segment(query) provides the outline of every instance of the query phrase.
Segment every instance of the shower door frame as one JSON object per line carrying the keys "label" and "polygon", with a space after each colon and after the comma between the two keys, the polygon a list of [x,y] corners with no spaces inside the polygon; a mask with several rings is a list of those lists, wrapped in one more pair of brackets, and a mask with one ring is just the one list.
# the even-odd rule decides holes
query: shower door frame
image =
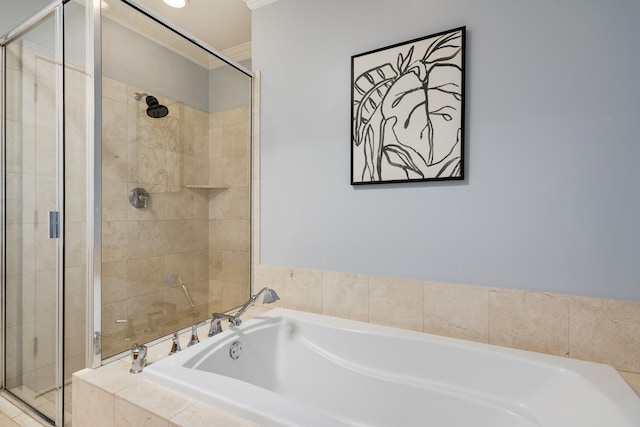
{"label": "shower door frame", "polygon": [[64,244],[65,240],[64,219],[64,186],[65,182],[64,151],[65,146],[64,131],[65,124],[64,107],[64,5],[69,0],[55,0],[8,33],[0,36],[0,148],[0,159],[1,183],[0,187],[2,218],[0,229],[0,276],[1,280],[0,329],[5,333],[6,321],[6,218],[4,214],[6,210],[6,111],[6,45],[35,28],[52,15],[55,22],[54,58],[55,77],[56,169],[56,210],[58,214],[58,236],[56,240],[57,264],[55,315],[56,320],[55,353],[55,374],[54,385],[56,392],[55,419],[53,420],[24,401],[5,388],[6,362],[6,341],[4,337],[1,341],[1,349],[0,378],[2,395],[23,409],[60,426],[64,425]]}
{"label": "shower door frame", "polygon": [[[89,143],[87,149],[88,182],[86,234],[87,238],[87,275],[88,279],[87,300],[87,334],[86,345],[87,367],[98,369],[104,362],[119,359],[121,354],[103,360],[102,349],[102,181],[102,30],[102,12],[100,0],[87,0],[86,9],[86,27],[88,39],[86,54],[86,61],[90,76],[87,80],[87,138],[94,143]],[[114,0],[125,4],[151,19],[251,78],[252,85],[251,98],[251,105],[253,105],[253,86],[254,74],[244,66],[228,58],[220,52],[202,41],[178,29],[156,14],[133,0]],[[253,137],[253,119],[250,118],[251,125],[250,138]],[[251,210],[253,205],[253,192],[250,186]],[[250,264],[252,269],[252,250],[250,250]],[[151,342],[162,341],[161,336]],[[248,287],[252,287],[251,279]],[[250,171],[254,170],[250,164]]]}

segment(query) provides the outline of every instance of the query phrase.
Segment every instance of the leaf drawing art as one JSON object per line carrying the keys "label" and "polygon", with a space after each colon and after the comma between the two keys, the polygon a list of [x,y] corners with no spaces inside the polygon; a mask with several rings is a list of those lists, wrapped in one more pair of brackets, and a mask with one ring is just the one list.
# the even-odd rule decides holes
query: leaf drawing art
{"label": "leaf drawing art", "polygon": [[352,183],[398,182],[416,180],[462,179],[463,175],[463,131],[464,27],[418,40],[352,57],[353,84],[352,89]]}

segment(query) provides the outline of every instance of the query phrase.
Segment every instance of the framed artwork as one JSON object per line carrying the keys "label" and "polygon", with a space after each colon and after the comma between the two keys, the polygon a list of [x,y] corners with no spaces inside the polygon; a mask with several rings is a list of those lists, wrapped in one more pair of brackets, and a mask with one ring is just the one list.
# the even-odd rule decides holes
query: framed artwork
{"label": "framed artwork", "polygon": [[351,185],[365,184],[464,179],[464,72],[465,26],[455,29],[352,56],[352,79]]}

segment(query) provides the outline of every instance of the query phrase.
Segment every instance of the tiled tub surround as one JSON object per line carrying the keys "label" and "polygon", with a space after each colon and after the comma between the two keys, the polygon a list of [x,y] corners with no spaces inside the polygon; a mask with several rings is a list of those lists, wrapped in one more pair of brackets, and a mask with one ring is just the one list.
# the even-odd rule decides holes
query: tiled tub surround
{"label": "tiled tub surround", "polygon": [[[161,97],[157,99],[169,108],[168,116],[158,119],[147,117],[144,97],[137,102],[134,95],[145,91],[108,78],[103,78],[103,251],[102,255],[103,355],[109,356],[125,350],[135,341],[145,342],[206,318],[211,311],[219,311],[239,305],[248,298],[250,218],[250,108],[246,107],[210,114]],[[150,193],[150,206],[136,210],[128,201],[129,191],[140,186]],[[169,278],[176,275],[181,277],[195,305],[192,309],[177,280],[171,283]]]}
{"label": "tiled tub surround", "polygon": [[[473,340],[537,351],[554,349],[545,353],[558,354],[557,349],[562,348],[560,355],[610,364],[615,366],[636,392],[640,395],[640,374],[633,363],[638,361],[638,325],[640,321],[639,304],[626,302],[498,289],[482,287],[367,276],[361,275],[263,266],[255,266],[256,286],[268,285],[276,288],[282,300],[271,305],[319,313]],[[98,369],[86,369],[73,374],[73,424],[111,427],[133,425],[149,425],[161,427],[248,426],[253,424],[222,411],[202,404],[186,396],[147,382],[140,375],[129,374],[130,360],[128,355]],[[148,359],[150,363],[167,356],[169,341],[150,347]],[[268,308],[257,306],[247,312],[247,319],[262,313]],[[509,324],[492,325],[496,316]],[[199,337],[206,337],[207,326],[199,328]],[[184,348],[189,337],[187,332],[180,336]],[[555,322],[567,322],[566,327],[554,326]],[[566,336],[562,339],[556,330],[565,330]],[[376,311],[380,316],[369,316]]]}
{"label": "tiled tub surround", "polygon": [[446,283],[393,278],[265,265],[255,265],[254,270],[254,286],[257,290],[265,286],[275,288],[282,299],[272,305],[298,310],[363,321],[429,333],[612,365],[640,395],[640,302],[634,302]]}
{"label": "tiled tub surround", "polygon": [[[218,409],[207,406],[184,395],[145,381],[142,375],[128,373],[131,366],[129,354],[120,359],[107,364],[97,369],[85,369],[73,374],[73,426],[111,427],[138,426],[168,427],[247,427],[256,425]],[[170,347],[169,341],[165,341],[149,347],[147,365],[166,357]],[[242,317],[247,319],[262,313],[267,309],[259,307],[253,307]],[[189,331],[180,335],[181,346],[185,349],[190,336]],[[201,339],[206,339],[208,329],[207,325],[199,328],[198,333]]]}

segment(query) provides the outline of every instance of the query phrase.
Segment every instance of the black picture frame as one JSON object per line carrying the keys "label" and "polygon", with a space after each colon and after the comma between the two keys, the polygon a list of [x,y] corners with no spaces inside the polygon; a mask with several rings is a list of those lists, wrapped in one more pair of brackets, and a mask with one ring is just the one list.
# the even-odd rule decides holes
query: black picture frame
{"label": "black picture frame", "polygon": [[466,26],[449,30],[351,56],[351,185],[427,181],[464,180],[464,116],[465,48]]}

